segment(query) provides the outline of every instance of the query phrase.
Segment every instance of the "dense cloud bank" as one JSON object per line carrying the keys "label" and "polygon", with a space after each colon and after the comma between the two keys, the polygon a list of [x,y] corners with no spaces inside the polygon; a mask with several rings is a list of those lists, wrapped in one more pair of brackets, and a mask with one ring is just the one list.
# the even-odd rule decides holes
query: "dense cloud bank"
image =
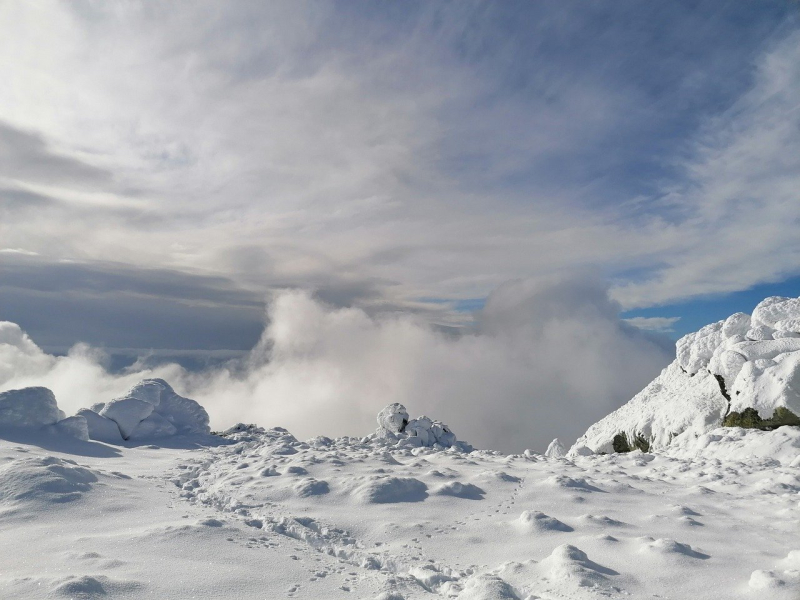
{"label": "dense cloud bank", "polygon": [[118,396],[144,377],[163,377],[181,393],[197,399],[210,413],[212,427],[219,429],[240,421],[287,427],[297,435],[359,435],[372,429],[376,412],[388,403],[400,401],[416,413],[434,414],[444,420],[477,446],[517,452],[527,447],[542,451],[553,437],[573,440],[589,425],[625,402],[666,366],[672,352],[661,340],[645,334],[618,319],[618,306],[608,299],[606,288],[597,280],[567,279],[510,282],[495,291],[477,316],[475,330],[458,336],[442,333],[408,314],[371,317],[358,308],[331,308],[302,291],[286,291],[275,296],[268,308],[268,324],[258,344],[244,360],[215,369],[192,374],[173,364],[151,369],[132,368],[121,374],[110,374],[104,367],[102,352],[78,345],[64,358],[45,354],[15,323],[0,323],[0,390],[39,385],[51,388],[67,413]]}

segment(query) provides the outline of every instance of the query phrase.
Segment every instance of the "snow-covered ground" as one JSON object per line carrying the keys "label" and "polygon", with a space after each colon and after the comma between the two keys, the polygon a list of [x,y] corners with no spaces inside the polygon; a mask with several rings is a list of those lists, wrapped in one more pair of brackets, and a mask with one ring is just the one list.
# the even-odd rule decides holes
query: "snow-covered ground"
{"label": "snow-covered ground", "polygon": [[[800,598],[800,429],[782,428],[772,432],[726,429],[712,432],[692,445],[654,454],[634,453],[565,458],[405,447],[382,440],[318,438],[300,443],[284,430],[245,430],[211,445],[196,445],[192,438],[169,438],[169,446],[114,446],[54,435],[19,436],[0,445],[0,598],[282,598],[647,598]],[[214,438],[193,439],[209,444]]]}
{"label": "snow-covered ground", "polygon": [[[403,405],[391,404],[377,414],[378,429],[359,438],[298,440],[284,429],[239,425],[219,436],[210,433],[207,413],[197,402],[178,396],[164,380],[144,380],[123,396],[66,417],[46,387],[0,393],[0,598],[359,598],[383,600],[457,598],[464,600],[623,598],[800,600],[800,426],[776,426],[773,415],[794,419],[800,405],[799,301],[772,298],[761,303],[752,316],[738,314],[678,341],[677,360],[630,402],[590,428],[569,451],[555,439],[545,454],[507,454],[471,448],[443,423],[424,416],[411,418]],[[720,426],[745,410],[753,429]]]}

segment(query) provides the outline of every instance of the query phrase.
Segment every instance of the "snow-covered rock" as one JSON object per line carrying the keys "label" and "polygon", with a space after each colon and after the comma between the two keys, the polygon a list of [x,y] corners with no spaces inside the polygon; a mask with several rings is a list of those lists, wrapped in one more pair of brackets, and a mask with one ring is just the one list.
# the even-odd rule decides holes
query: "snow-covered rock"
{"label": "snow-covered rock", "polygon": [[83,441],[89,441],[89,437],[87,420],[83,416],[78,415],[71,416],[56,422],[48,427],[52,431],[58,434],[70,436]]}
{"label": "snow-covered rock", "polygon": [[44,387],[30,387],[17,390],[11,390],[0,393],[0,428],[39,428],[54,424],[66,416],[58,407],[56,399],[52,391]]}
{"label": "snow-covered rock", "polygon": [[101,411],[100,415],[115,422],[118,426],[123,438],[128,439],[131,435],[136,427],[153,412],[155,405],[140,399],[132,397],[124,397],[111,400]]}
{"label": "snow-covered rock", "polygon": [[378,430],[367,439],[381,439],[391,441],[397,441],[401,445],[413,447],[436,447],[447,448],[452,447],[458,443],[456,436],[444,423],[422,416],[410,420],[408,412],[402,404],[392,403],[380,411],[377,416]]}
{"label": "snow-covered rock", "polygon": [[93,410],[84,408],[79,410],[76,414],[83,417],[87,423],[87,430],[90,439],[110,443],[118,443],[122,441],[120,430],[116,422],[112,420],[100,415]]}
{"label": "snow-covered rock", "polygon": [[388,405],[379,412],[377,416],[377,421],[379,429],[393,433],[403,433],[409,421],[409,415],[405,407],[399,403],[393,403]]}
{"label": "snow-covered rock", "polygon": [[565,456],[566,452],[565,448],[561,443],[557,437],[549,444],[547,449],[544,455],[549,458],[561,458]]}
{"label": "snow-covered rock", "polygon": [[85,441],[89,439],[87,421],[81,416],[74,416],[65,418],[65,413],[58,408],[56,399],[52,391],[44,387],[30,387],[17,390],[10,390],[0,394],[0,430],[13,430],[20,429],[45,432],[50,434],[63,435],[76,438]]}
{"label": "snow-covered rock", "polygon": [[105,423],[89,413],[93,413],[101,419],[109,420],[116,424],[123,439],[135,440],[170,436],[180,434],[210,433],[209,418],[204,408],[196,401],[180,396],[163,379],[145,379],[129,390],[125,396],[93,407],[100,410],[83,409],[82,413],[89,423],[91,438],[105,441],[116,441],[112,429]]}
{"label": "snow-covered rock", "polygon": [[626,404],[591,427],[577,442],[570,453],[574,455],[577,447],[588,447],[597,452],[610,452],[636,448],[645,449],[667,447],[673,439],[683,435],[695,438],[727,422],[736,423],[734,416],[752,408],[768,427],[778,423],[776,415],[800,414],[800,298],[770,297],[759,303],[751,315],[737,313],[683,337],[676,344],[676,360],[642,391]]}

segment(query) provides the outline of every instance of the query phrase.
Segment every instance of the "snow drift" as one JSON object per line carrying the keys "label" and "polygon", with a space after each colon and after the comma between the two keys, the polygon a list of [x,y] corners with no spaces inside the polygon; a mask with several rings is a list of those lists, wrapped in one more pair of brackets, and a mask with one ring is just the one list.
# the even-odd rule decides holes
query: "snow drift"
{"label": "snow drift", "polygon": [[626,451],[635,448],[644,450],[667,447],[674,439],[688,437],[694,439],[722,425],[771,429],[784,425],[800,425],[800,344],[800,298],[768,297],[757,305],[752,314],[738,313],[683,337],[676,343],[676,358],[657,378],[625,405],[590,427],[569,452],[574,455],[583,447],[596,452]]}

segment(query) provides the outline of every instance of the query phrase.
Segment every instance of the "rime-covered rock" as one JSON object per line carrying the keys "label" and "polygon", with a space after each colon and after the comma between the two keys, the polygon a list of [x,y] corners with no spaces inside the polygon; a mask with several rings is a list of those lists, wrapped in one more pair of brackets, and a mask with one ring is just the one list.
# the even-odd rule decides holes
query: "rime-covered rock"
{"label": "rime-covered rock", "polygon": [[405,432],[404,431],[409,422],[409,416],[405,407],[399,403],[393,403],[388,405],[379,412],[377,417],[378,428],[394,434]]}
{"label": "rime-covered rock", "polygon": [[0,428],[39,428],[54,424],[66,416],[58,407],[56,399],[52,391],[44,387],[29,387],[21,389],[8,391],[0,393]]}
{"label": "rime-covered rock", "polygon": [[697,437],[723,424],[728,415],[752,409],[769,425],[780,421],[773,415],[782,415],[783,423],[787,414],[800,415],[800,298],[770,297],[758,303],[751,316],[738,312],[724,320],[706,326],[681,338],[676,344],[676,360],[632,400],[589,428],[575,445],[588,447],[597,452],[612,452],[617,438],[617,447],[665,447],[675,438],[682,435]]}
{"label": "rime-covered rock", "polygon": [[[178,434],[210,433],[208,414],[200,404],[193,400],[180,396],[163,379],[145,379],[129,390],[126,395],[95,407],[100,408],[98,416],[113,421],[118,427],[123,439],[137,440],[151,438],[166,437]],[[113,431],[105,424],[92,416],[87,416],[86,411],[95,412],[85,408],[83,413],[90,425],[90,437],[93,429],[99,437],[92,437],[104,441],[112,441]]]}
{"label": "rime-covered rock", "polygon": [[544,456],[551,458],[561,458],[565,456],[566,452],[565,448],[561,443],[557,437],[549,444]]}
{"label": "rime-covered rock", "polygon": [[442,422],[423,416],[410,420],[407,410],[402,404],[394,403],[388,405],[378,413],[377,420],[379,426],[376,432],[370,438],[386,440],[392,442],[396,442],[406,446],[419,447],[437,447],[448,448],[457,444],[457,439],[454,433]]}

